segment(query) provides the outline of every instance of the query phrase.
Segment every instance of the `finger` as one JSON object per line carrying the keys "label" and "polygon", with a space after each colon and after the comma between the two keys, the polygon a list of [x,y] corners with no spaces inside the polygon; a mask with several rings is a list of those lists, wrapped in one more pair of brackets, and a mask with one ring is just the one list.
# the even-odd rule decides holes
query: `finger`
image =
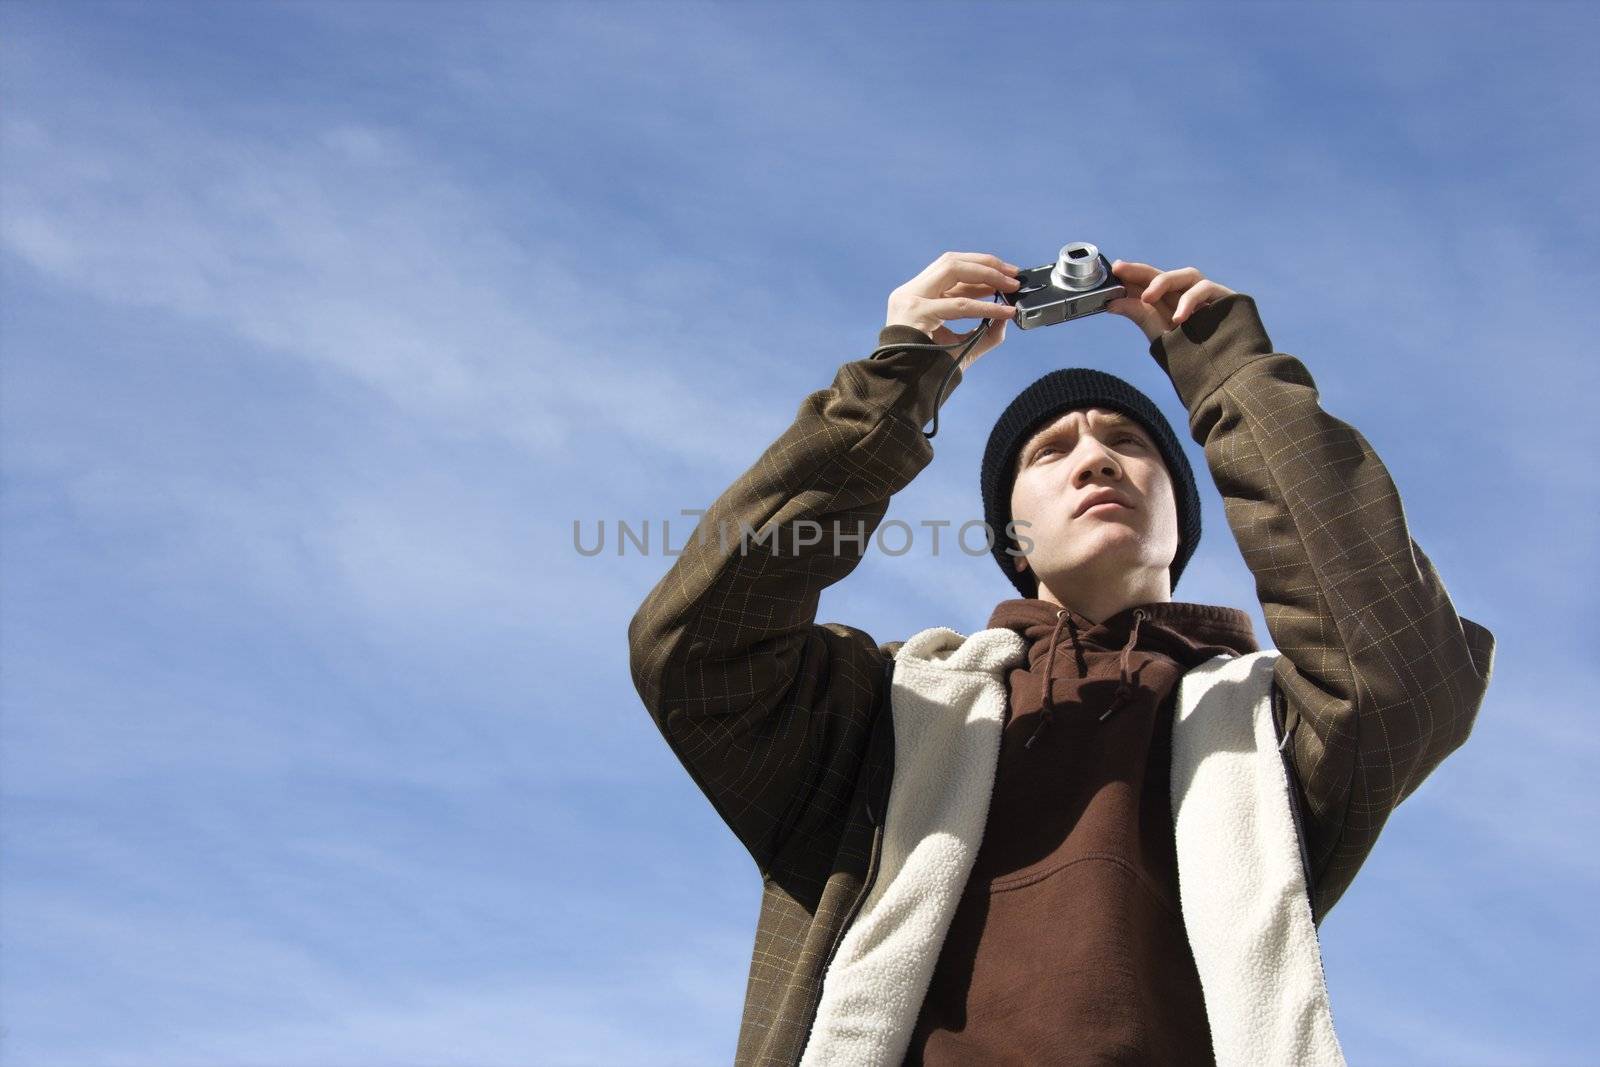
{"label": "finger", "polygon": [[1104,310],[1127,318],[1142,328],[1159,314],[1156,310],[1146,306],[1136,297],[1129,297],[1117,298],[1107,303]]}
{"label": "finger", "polygon": [[975,344],[973,350],[969,353],[968,366],[979,357],[992,350],[1004,341],[1007,319],[998,319],[990,322],[984,336]]}
{"label": "finger", "polygon": [[[949,331],[956,341],[963,344],[971,340],[981,331],[987,332],[992,327],[992,323],[980,323],[979,325],[961,332]],[[981,348],[984,342],[980,340],[973,348]]]}
{"label": "finger", "polygon": [[1018,273],[1019,268],[989,253],[945,252],[928,265],[910,284],[917,285],[934,282],[942,279],[945,287],[955,280],[964,280],[957,277],[957,269],[959,265],[986,267],[1000,275]]}
{"label": "finger", "polygon": [[[963,282],[953,286],[940,295],[948,297],[955,296],[972,296],[977,297],[992,296],[997,290],[994,285],[978,282]],[[1002,287],[1008,291],[1019,287],[1020,283]]]}
{"label": "finger", "polygon": [[927,298],[922,303],[922,307],[944,321],[975,317],[990,318],[1013,318],[1017,310],[1014,306],[1004,303],[967,297]]}
{"label": "finger", "polygon": [[1186,267],[1160,273],[1148,284],[1141,298],[1149,304],[1176,287],[1180,291],[1187,288],[1203,277],[1195,267]]}
{"label": "finger", "polygon": [[955,254],[950,254],[949,258],[942,257],[912,283],[912,290],[920,295],[933,297],[947,294],[955,285],[962,283],[987,284],[990,292],[1000,289],[1012,290],[1021,286],[1016,277],[991,264],[970,259],[957,258]]}
{"label": "finger", "polygon": [[1161,273],[1158,269],[1146,263],[1125,261],[1119,260],[1113,261],[1112,268],[1119,280],[1134,281],[1144,284]]}
{"label": "finger", "polygon": [[1170,292],[1180,292],[1204,278],[1196,268],[1186,267],[1159,273],[1147,286],[1142,298],[1147,302],[1151,302]]}
{"label": "finger", "polygon": [[929,335],[940,343],[962,345],[971,340],[980,329],[986,329],[985,337],[977,342],[973,347],[973,353],[983,349],[994,335],[997,328],[1004,325],[1005,320],[993,320],[961,332],[952,331],[947,325],[939,324]]}
{"label": "finger", "polygon": [[918,277],[935,275],[944,270],[954,263],[973,263],[1000,271],[1014,274],[1020,271],[1019,267],[989,253],[957,252],[942,253],[920,273]]}
{"label": "finger", "polygon": [[989,253],[961,252],[950,252],[945,254],[958,259],[977,262],[1012,273],[1018,272],[1021,268],[999,257]]}
{"label": "finger", "polygon": [[1150,313],[1135,297],[1123,297],[1109,301],[1105,306],[1106,311],[1132,318],[1136,315]]}
{"label": "finger", "polygon": [[1179,301],[1172,317],[1174,323],[1182,322],[1197,309],[1226,295],[1230,295],[1232,291],[1211,280],[1205,280],[1185,291]]}
{"label": "finger", "polygon": [[1198,285],[1184,293],[1172,315],[1172,320],[1175,324],[1183,322],[1196,310],[1207,305],[1214,299],[1203,285]]}
{"label": "finger", "polygon": [[[985,327],[983,334],[974,345],[972,351],[969,355],[969,361],[991,350],[1003,341],[1008,320],[1003,318],[988,320],[981,325]],[[965,336],[970,337],[973,331],[969,331]]]}

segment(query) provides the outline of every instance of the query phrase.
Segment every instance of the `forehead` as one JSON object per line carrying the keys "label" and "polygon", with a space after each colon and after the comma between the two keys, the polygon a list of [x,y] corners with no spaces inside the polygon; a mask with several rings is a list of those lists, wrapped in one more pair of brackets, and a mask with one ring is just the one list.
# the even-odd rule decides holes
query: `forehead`
{"label": "forehead", "polygon": [[1038,428],[1028,439],[1029,444],[1050,434],[1070,428],[1080,432],[1086,422],[1095,429],[1126,428],[1142,431],[1142,427],[1134,420],[1115,410],[1101,407],[1093,407],[1066,412]]}

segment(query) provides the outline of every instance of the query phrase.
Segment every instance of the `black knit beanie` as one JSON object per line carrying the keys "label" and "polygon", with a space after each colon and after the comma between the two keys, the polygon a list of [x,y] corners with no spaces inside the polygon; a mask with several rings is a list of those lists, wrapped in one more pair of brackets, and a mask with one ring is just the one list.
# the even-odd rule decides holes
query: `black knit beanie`
{"label": "black knit beanie", "polygon": [[991,432],[983,458],[981,483],[985,518],[994,537],[993,557],[1024,598],[1035,598],[1038,594],[1037,579],[1032,567],[1020,572],[1013,567],[1016,557],[1006,549],[1021,550],[1014,539],[1006,537],[1006,525],[1011,521],[1010,500],[1017,457],[1023,444],[1048,422],[1071,410],[1098,407],[1117,410],[1138,422],[1151,436],[1162,455],[1174,489],[1180,542],[1169,570],[1173,590],[1201,537],[1201,507],[1194,478],[1187,458],[1166,418],[1148,396],[1118,376],[1090,368],[1065,368],[1048,373],[1021,392],[1002,413]]}

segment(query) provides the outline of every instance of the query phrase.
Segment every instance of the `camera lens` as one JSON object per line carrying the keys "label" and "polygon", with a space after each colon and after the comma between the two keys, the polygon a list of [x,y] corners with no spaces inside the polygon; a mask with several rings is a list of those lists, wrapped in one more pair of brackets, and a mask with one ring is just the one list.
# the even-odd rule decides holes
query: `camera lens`
{"label": "camera lens", "polygon": [[1105,272],[1101,264],[1098,247],[1088,242],[1074,242],[1063,246],[1058,255],[1058,259],[1051,275],[1051,282],[1059,288],[1078,290],[1090,289],[1105,281]]}

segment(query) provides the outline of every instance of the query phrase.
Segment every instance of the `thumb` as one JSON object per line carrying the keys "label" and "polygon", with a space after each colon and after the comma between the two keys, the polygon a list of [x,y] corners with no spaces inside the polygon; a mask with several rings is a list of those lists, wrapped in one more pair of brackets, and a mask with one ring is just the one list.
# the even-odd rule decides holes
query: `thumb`
{"label": "thumb", "polygon": [[1147,305],[1141,300],[1134,296],[1125,296],[1107,302],[1104,309],[1108,312],[1124,316],[1138,322],[1149,310]]}
{"label": "thumb", "polygon": [[[964,373],[980,357],[997,345],[1003,340],[1006,320],[998,318],[985,320],[973,328],[958,334],[941,325],[934,336],[939,342],[959,346],[951,350],[951,354],[960,360],[960,365]],[[974,334],[983,329],[983,335],[974,341]],[[965,348],[968,342],[973,342],[970,349]]]}
{"label": "thumb", "polygon": [[988,319],[981,325],[986,328],[976,347],[980,349],[986,349],[998,343],[1004,337],[1007,323],[1007,319],[1003,317],[997,317],[992,319]]}
{"label": "thumb", "polygon": [[1147,333],[1156,319],[1157,311],[1137,297],[1122,297],[1109,302],[1104,306],[1107,312],[1120,315],[1129,319]]}
{"label": "thumb", "polygon": [[963,368],[963,372],[973,364],[979,358],[1000,344],[1004,339],[1006,327],[1006,320],[1001,318],[989,320],[984,335],[977,340],[972,349],[967,355]]}

